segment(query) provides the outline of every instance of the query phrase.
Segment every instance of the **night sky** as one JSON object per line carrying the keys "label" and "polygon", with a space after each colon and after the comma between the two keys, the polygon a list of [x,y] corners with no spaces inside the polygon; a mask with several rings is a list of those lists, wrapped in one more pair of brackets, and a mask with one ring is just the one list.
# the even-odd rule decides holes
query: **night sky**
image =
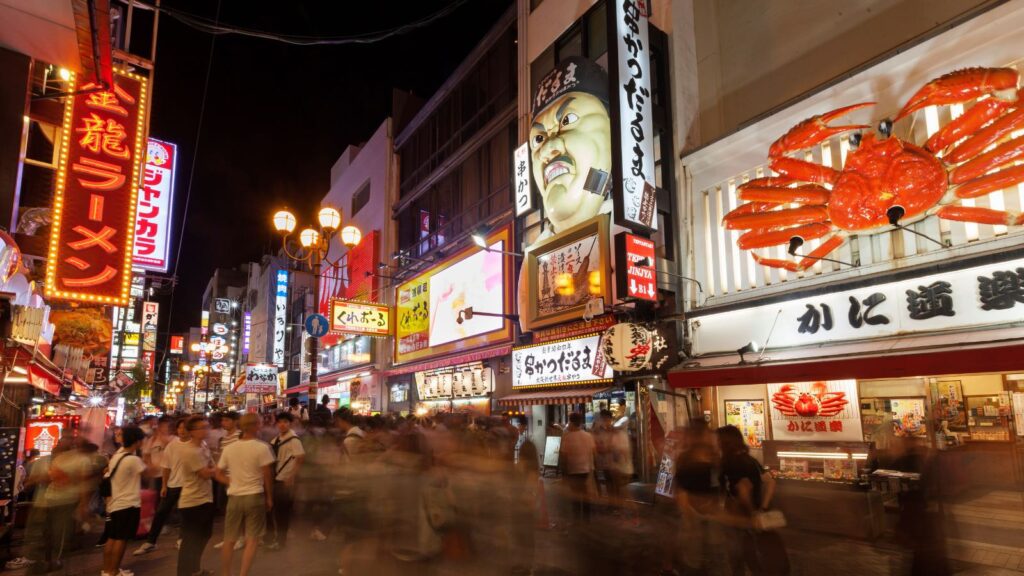
{"label": "night sky", "polygon": [[[470,0],[450,14],[424,28],[370,45],[293,46],[268,40],[230,35],[217,36],[198,154],[194,154],[202,92],[212,37],[165,15],[160,19],[150,136],[179,144],[172,265],[180,236],[191,165],[195,156],[195,173],[178,269],[173,314],[165,296],[162,310],[172,314],[170,332],[184,332],[198,322],[202,294],[214,269],[251,261],[280,244],[269,219],[274,210],[287,205],[307,222],[315,216],[315,208],[329,187],[329,170],[346,145],[363,143],[390,113],[392,88],[410,91],[426,101],[510,5],[511,0]],[[222,0],[220,23],[284,34],[334,36],[372,32],[416,21],[450,4],[455,0],[419,0],[412,2],[303,1],[299,2],[255,2],[248,0]],[[217,0],[165,0],[162,5],[212,19],[217,9]]]}

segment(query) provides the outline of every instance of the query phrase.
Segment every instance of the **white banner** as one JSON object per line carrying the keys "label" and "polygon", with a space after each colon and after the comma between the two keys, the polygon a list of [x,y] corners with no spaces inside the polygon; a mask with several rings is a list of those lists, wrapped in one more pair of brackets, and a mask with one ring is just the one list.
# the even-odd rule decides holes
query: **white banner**
{"label": "white banner", "polygon": [[143,180],[137,200],[136,231],[134,241],[133,265],[138,268],[159,272],[167,272],[169,264],[170,231],[174,189],[174,176],[177,151],[176,145],[149,138]]}
{"label": "white banner", "polygon": [[600,353],[600,333],[575,339],[552,342],[515,349],[512,353],[513,375],[513,388],[519,388],[543,385],[580,384],[613,378],[613,371],[604,360]]}
{"label": "white banner", "polygon": [[530,152],[528,143],[524,143],[514,151],[513,168],[513,174],[515,186],[515,215],[519,216],[531,210],[533,206],[532,199],[533,197],[531,189],[529,160]]}
{"label": "white banner", "polygon": [[767,385],[772,425],[772,436],[776,440],[845,441],[863,441],[856,380],[851,380],[826,381]]}
{"label": "white banner", "polygon": [[244,393],[270,394],[276,394],[278,391],[278,370],[276,366],[271,364],[248,364],[246,367],[246,375]]}
{"label": "white banner", "polygon": [[695,355],[735,351],[752,340],[768,350],[782,348],[893,336],[903,334],[941,331],[1020,322],[1024,321],[1024,259],[970,268],[895,282],[881,284],[696,317],[689,320]]}
{"label": "white banner", "polygon": [[625,0],[608,4],[615,12],[615,36],[617,47],[617,73],[618,121],[619,150],[622,181],[615,187],[620,196],[621,209],[616,208],[617,222],[626,226],[637,225],[651,229],[657,229],[657,214],[655,188],[654,138],[651,84],[650,45],[648,35],[648,22],[641,0]]}

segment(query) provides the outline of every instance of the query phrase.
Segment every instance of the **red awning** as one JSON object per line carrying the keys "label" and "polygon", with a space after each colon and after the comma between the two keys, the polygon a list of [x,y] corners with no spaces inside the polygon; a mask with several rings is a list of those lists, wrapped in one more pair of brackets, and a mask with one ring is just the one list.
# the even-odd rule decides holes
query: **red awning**
{"label": "red awning", "polygon": [[506,406],[553,405],[582,404],[589,401],[593,395],[608,390],[608,385],[590,388],[579,388],[528,392],[509,395],[498,400],[499,404]]}
{"label": "red awning", "polygon": [[[725,385],[797,382],[822,380],[896,378],[994,372],[1024,371],[1024,340],[1016,339],[973,343],[969,334],[949,334],[928,339],[931,346],[910,348],[876,342],[817,349],[812,354],[806,350],[766,354],[776,359],[751,363],[751,355],[747,354],[748,363],[740,365],[738,355],[731,355],[697,359],[691,367],[674,370],[667,375],[671,386],[692,388]],[[1012,329],[1019,338],[1020,328]]]}
{"label": "red awning", "polygon": [[510,354],[512,349],[511,345],[506,345],[469,352],[457,355],[414,364],[405,365],[393,368],[385,372],[385,376],[392,376],[424,371],[481,361],[486,359]]}
{"label": "red awning", "polygon": [[307,393],[309,387],[308,384],[304,384],[294,387],[285,389],[283,392],[284,395],[295,394],[302,394]]}
{"label": "red awning", "polygon": [[61,388],[61,379],[54,374],[38,365],[33,364],[28,367],[28,380],[33,386],[54,396],[58,396]]}

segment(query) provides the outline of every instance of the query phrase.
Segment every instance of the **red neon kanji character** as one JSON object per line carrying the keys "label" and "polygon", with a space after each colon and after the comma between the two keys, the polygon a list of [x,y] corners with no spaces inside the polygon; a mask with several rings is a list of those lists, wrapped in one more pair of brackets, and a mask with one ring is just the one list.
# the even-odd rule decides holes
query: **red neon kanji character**
{"label": "red neon kanji character", "polygon": [[106,264],[103,271],[96,275],[88,278],[77,279],[67,278],[63,278],[63,282],[67,287],[77,288],[90,287],[105,283],[115,277],[117,273],[115,269]]}
{"label": "red neon kanji character", "polygon": [[91,190],[110,191],[119,189],[126,182],[126,176],[121,173],[121,166],[87,158],[81,158],[79,163],[72,164],[72,171],[98,177],[100,180],[91,181],[82,178],[78,178],[78,182],[83,188]]}
{"label": "red neon kanji character", "polygon": [[135,251],[138,255],[142,256],[154,254],[156,249],[154,239],[136,236]]}
{"label": "red neon kanji character", "polygon": [[843,432],[843,422],[840,420],[829,421],[829,430],[832,432]]}
{"label": "red neon kanji character", "polygon": [[120,159],[128,159],[130,155],[129,149],[125,146],[123,141],[128,137],[123,125],[111,119],[104,119],[92,112],[88,117],[82,118],[83,126],[75,131],[84,135],[80,138],[80,145],[94,153],[102,152],[112,157]]}
{"label": "red neon kanji character", "polygon": [[[120,101],[124,101],[130,104],[135,104],[136,100],[131,95],[115,83],[113,92],[109,91],[105,91],[95,92],[88,95],[86,101],[86,105],[90,107],[104,110],[124,116],[128,116],[128,112],[124,107],[120,105]],[[80,88],[84,91],[90,90],[100,87],[94,83],[87,83]]]}
{"label": "red neon kanji character", "polygon": [[137,217],[141,219],[151,219],[156,217],[159,213],[159,206],[150,205],[148,202],[142,202],[143,207],[151,208],[151,212],[144,212],[140,209]]}
{"label": "red neon kanji character", "polygon": [[73,228],[72,230],[82,235],[83,239],[67,243],[68,246],[75,250],[83,250],[96,245],[108,253],[113,253],[117,250],[116,246],[109,241],[116,233],[115,229],[105,225],[100,231],[94,232],[84,226],[80,225]]}
{"label": "red neon kanji character", "polygon": [[814,428],[815,432],[825,432],[826,430],[826,423],[823,421],[818,421],[814,423]]}
{"label": "red neon kanji character", "polygon": [[158,231],[158,226],[149,221],[145,220],[140,220],[136,232],[137,235],[142,236],[152,237],[156,235]]}

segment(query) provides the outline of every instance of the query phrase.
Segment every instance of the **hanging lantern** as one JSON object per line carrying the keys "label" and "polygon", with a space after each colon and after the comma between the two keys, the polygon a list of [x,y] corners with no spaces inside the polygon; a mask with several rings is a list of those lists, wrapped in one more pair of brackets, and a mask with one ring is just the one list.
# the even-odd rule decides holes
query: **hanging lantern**
{"label": "hanging lantern", "polygon": [[653,345],[653,337],[651,331],[639,324],[629,323],[620,323],[612,326],[607,330],[602,337],[600,346],[607,364],[617,371],[628,372],[642,370],[646,368],[651,358]]}

